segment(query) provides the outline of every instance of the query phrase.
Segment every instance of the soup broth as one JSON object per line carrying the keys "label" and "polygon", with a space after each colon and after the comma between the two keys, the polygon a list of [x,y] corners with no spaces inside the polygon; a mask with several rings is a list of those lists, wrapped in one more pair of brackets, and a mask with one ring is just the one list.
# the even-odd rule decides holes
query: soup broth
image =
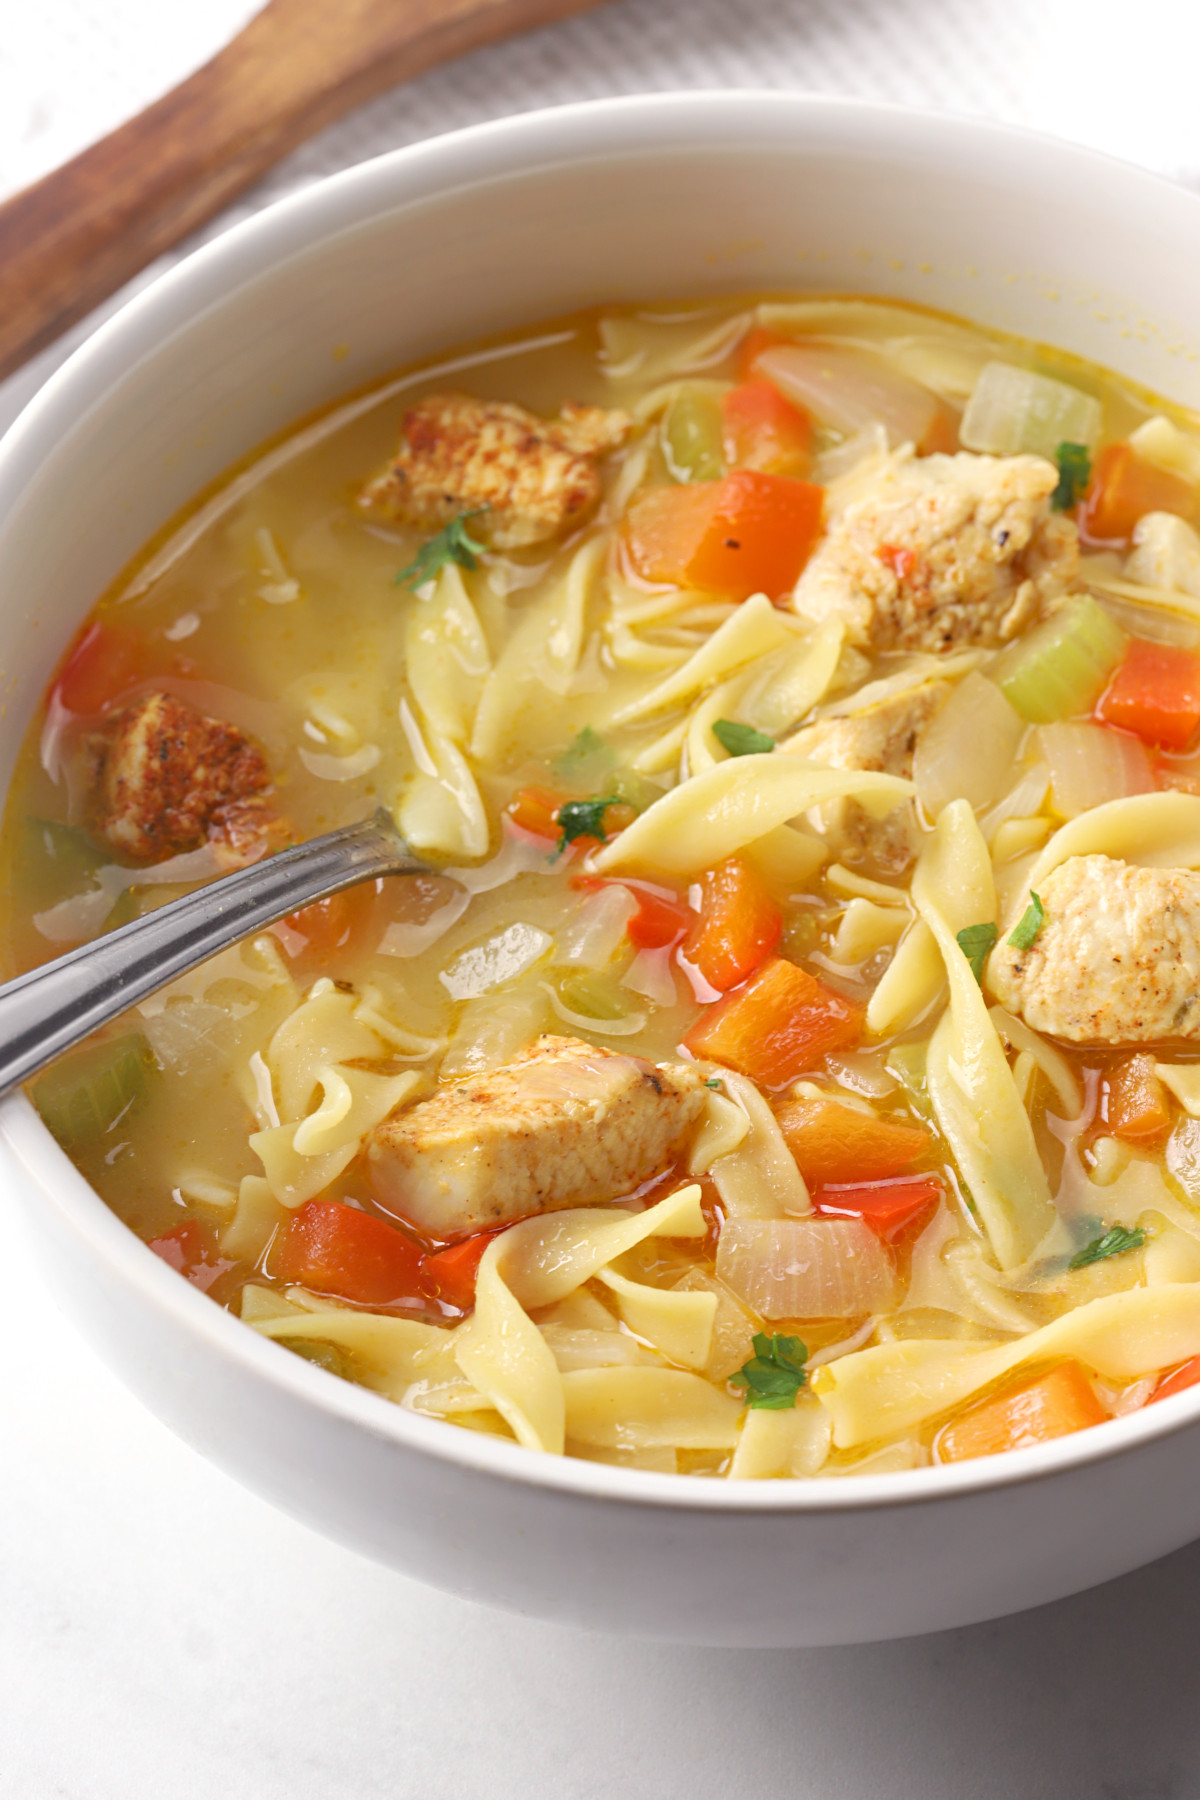
{"label": "soup broth", "polygon": [[907,1468],[1037,1444],[1135,1408],[1200,1378],[1200,580],[1200,425],[1188,414],[1068,355],[904,305],[854,298],[753,298],[719,305],[599,310],[390,379],[264,448],[165,533],[95,606],[28,732],[5,812],[3,941],[9,974],[30,968],[260,855],[387,808],[434,874],[371,883],[308,908],[173,984],[31,1087],[42,1116],[110,1207],[181,1275],[285,1347],[414,1410],[550,1452],[710,1477],[769,1478]]}

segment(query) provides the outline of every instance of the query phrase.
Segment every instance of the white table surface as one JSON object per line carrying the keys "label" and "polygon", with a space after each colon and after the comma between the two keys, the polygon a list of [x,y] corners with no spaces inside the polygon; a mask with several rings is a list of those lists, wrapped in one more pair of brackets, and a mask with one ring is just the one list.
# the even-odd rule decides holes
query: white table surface
{"label": "white table surface", "polygon": [[[810,1800],[1193,1800],[1200,1795],[1200,1544],[1102,1590],[1015,1619],[920,1640],[832,1651],[738,1653],[603,1639],[467,1606],[357,1559],[251,1497],[177,1441],[124,1392],[53,1308],[0,1197],[0,1797],[4,1800],[681,1800]],[[523,107],[604,93],[705,85],[800,87],[982,113],[1093,142],[1185,180],[1200,180],[1200,9],[1190,0],[621,0],[602,12],[474,56],[380,100],[298,153],[236,211],[387,147]],[[0,27],[0,194],[35,178],[194,68],[255,10],[248,0],[8,0]],[[6,423],[64,353],[58,346],[0,389],[0,424]]]}

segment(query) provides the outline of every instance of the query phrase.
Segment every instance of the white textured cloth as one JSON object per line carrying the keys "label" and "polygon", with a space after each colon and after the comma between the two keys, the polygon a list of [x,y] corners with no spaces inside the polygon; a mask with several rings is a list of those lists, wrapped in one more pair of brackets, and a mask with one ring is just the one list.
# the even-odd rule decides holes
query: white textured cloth
{"label": "white textured cloth", "polygon": [[[51,1308],[0,1194],[4,1300],[0,1323],[0,1800],[622,1800],[1099,1800],[1198,1800],[1200,1779],[1194,1674],[1200,1630],[1200,1545],[1099,1592],[1021,1618],[912,1643],[798,1654],[699,1651],[595,1639],[470,1608],[358,1560],[252,1498],[167,1434],[113,1380]],[[1193,0],[618,0],[605,9],[435,71],[324,133],[237,205],[240,214],[295,185],[393,146],[518,109],[611,93],[708,85],[812,89],[980,113],[1089,141],[1186,179],[1200,174],[1200,128],[1194,103],[1200,27]],[[244,0],[5,0],[0,7],[0,193],[32,179],[119,122],[209,56],[255,9]],[[0,390],[1,424],[65,351],[58,345]]]}

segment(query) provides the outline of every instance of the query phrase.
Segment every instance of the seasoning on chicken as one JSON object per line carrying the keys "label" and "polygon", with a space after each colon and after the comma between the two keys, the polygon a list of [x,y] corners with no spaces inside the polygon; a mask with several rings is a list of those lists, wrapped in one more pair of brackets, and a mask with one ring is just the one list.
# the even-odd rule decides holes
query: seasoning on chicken
{"label": "seasoning on chicken", "polygon": [[1189,870],[1135,866],[1098,854],[1068,858],[1039,883],[1038,894],[1045,916],[1031,945],[1021,950],[1003,935],[988,964],[987,981],[997,1000],[1033,1028],[1074,1043],[1102,1044],[1149,1043],[1176,1038],[1200,1040],[1200,874]]}
{"label": "seasoning on chicken", "polygon": [[[803,728],[787,741],[786,750],[831,768],[881,772],[912,779],[914,753],[920,736],[949,693],[949,683],[938,680],[923,683],[852,713],[831,717]],[[856,800],[844,799],[828,803],[821,811],[824,834],[837,842],[839,856],[853,863],[868,859],[886,873],[901,873],[916,853],[918,832],[913,804],[906,799],[882,820],[875,820]]]}
{"label": "seasoning on chicken", "polygon": [[1000,458],[961,453],[890,461],[867,491],[838,513],[798,581],[793,601],[796,612],[816,622],[833,616],[844,620],[852,643],[875,648],[939,651],[962,645],[995,645],[1014,637],[1049,602],[1071,588],[1078,570],[1078,541],[1075,523],[1049,509],[1058,474],[1052,463],[1029,454]]}
{"label": "seasoning on chicken", "polygon": [[93,833],[126,859],[150,864],[196,848],[212,839],[224,846],[233,862],[251,861],[271,845],[281,826],[265,795],[271,780],[263,751],[247,734],[225,721],[209,718],[172,695],[159,692],[146,695],[106,720],[104,730],[90,738],[85,747],[90,766],[89,826]]}
{"label": "seasoning on chicken", "polygon": [[432,1098],[394,1115],[375,1128],[367,1142],[367,1169],[379,1203],[437,1239],[456,1237],[554,1209],[607,1202],[630,1193],[667,1168],[686,1146],[703,1104],[705,1089],[700,1071],[686,1065],[658,1066],[571,1038],[541,1036],[508,1066],[451,1083]]}
{"label": "seasoning on chicken", "polygon": [[485,401],[458,393],[428,395],[405,413],[399,447],[390,465],[364,489],[361,503],[422,529],[435,531],[464,513],[477,513],[470,531],[497,550],[538,544],[583,521],[597,506],[602,492],[600,462],[624,442],[633,423],[626,412],[567,403],[556,420],[544,420],[519,405]]}

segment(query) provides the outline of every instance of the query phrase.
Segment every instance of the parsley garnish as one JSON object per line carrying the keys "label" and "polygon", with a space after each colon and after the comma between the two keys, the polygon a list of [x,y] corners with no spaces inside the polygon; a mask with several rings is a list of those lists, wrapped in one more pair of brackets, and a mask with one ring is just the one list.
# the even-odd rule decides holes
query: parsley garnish
{"label": "parsley garnish", "polygon": [[1008,943],[1020,950],[1026,950],[1034,944],[1042,928],[1045,918],[1045,910],[1039,896],[1031,890],[1030,903],[1022,917],[1009,936]]}
{"label": "parsley garnish", "polygon": [[560,830],[557,852],[562,853],[570,842],[582,837],[588,837],[603,842],[605,838],[604,817],[606,810],[619,802],[616,796],[611,795],[603,798],[565,802],[558,810],[556,820]]}
{"label": "parsley garnish", "polygon": [[713,736],[732,757],[774,751],[775,739],[747,724],[721,718],[712,725]]}
{"label": "parsley garnish", "polygon": [[1059,473],[1058,483],[1052,493],[1050,501],[1051,509],[1059,511],[1067,510],[1076,505],[1083,495],[1089,482],[1091,470],[1091,458],[1085,445],[1064,441],[1056,448],[1055,459]]}
{"label": "parsley garnish", "polygon": [[1116,1224],[1101,1236],[1092,1240],[1071,1259],[1067,1267],[1071,1270],[1080,1269],[1111,1257],[1140,1247],[1146,1240],[1146,1233],[1141,1227],[1130,1229]]}
{"label": "parsley garnish", "polygon": [[997,940],[998,932],[995,923],[982,923],[963,928],[956,934],[958,943],[968,960],[978,983],[982,986],[984,961]]}
{"label": "parsley garnish", "polygon": [[708,1089],[719,1090],[723,1087],[722,1079],[713,1077],[706,1080],[705,1085]]}
{"label": "parsley garnish", "polygon": [[486,508],[476,508],[458,516],[450,521],[421,547],[413,561],[396,575],[394,583],[418,587],[435,578],[447,564],[454,563],[469,570],[477,569],[479,555],[486,546],[472,537],[466,529],[467,521],[479,515]]}
{"label": "parsley garnish", "polygon": [[731,1385],[744,1388],[748,1407],[783,1410],[793,1407],[800,1389],[808,1381],[805,1366],[808,1353],[804,1344],[797,1338],[759,1333],[753,1337],[754,1355],[730,1379]]}

